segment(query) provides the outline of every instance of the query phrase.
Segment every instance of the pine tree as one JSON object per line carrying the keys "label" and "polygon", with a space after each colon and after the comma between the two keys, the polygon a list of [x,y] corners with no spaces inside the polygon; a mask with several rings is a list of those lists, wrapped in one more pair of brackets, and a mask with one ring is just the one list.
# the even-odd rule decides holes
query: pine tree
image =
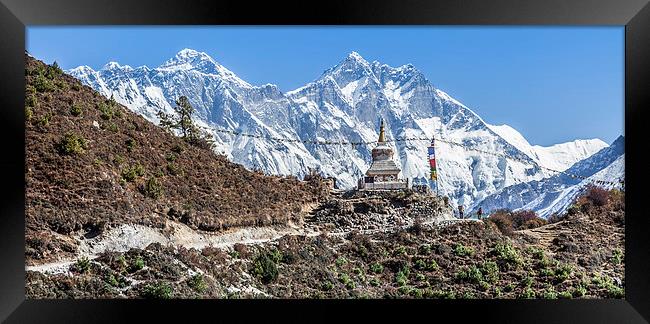
{"label": "pine tree", "polygon": [[197,126],[192,119],[195,110],[191,105],[187,97],[185,96],[180,96],[176,102],[176,107],[174,107],[174,114],[169,114],[163,111],[159,111],[157,114],[160,120],[160,126],[169,131],[173,131],[178,130],[181,138],[190,144],[204,148],[213,149],[214,145],[214,141],[211,135]]}

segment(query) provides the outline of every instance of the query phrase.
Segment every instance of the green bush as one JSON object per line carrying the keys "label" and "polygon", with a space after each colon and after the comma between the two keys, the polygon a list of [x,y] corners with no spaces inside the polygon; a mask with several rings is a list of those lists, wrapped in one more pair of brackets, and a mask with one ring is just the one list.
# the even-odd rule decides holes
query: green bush
{"label": "green bush", "polygon": [[344,257],[340,257],[336,259],[335,264],[339,267],[346,265],[348,262],[348,260]]}
{"label": "green bush", "polygon": [[25,101],[25,106],[28,107],[36,107],[36,106],[38,103],[37,98],[35,95],[31,94],[31,95],[26,96]]}
{"label": "green bush", "polygon": [[624,258],[623,256],[623,252],[619,249],[615,249],[613,252],[611,259],[611,262],[616,265],[621,264]]}
{"label": "green bush", "polygon": [[550,277],[554,276],[555,273],[556,272],[552,269],[542,268],[539,273],[543,276],[546,277]]}
{"label": "green bush", "polygon": [[256,257],[254,264],[254,274],[260,278],[263,283],[267,284],[275,280],[278,275],[278,271],[277,266],[273,259],[269,255],[265,254],[261,254]]}
{"label": "green bush", "polygon": [[26,121],[30,121],[33,116],[33,109],[30,107],[25,107],[25,117]]}
{"label": "green bush", "polygon": [[179,166],[171,162],[167,164],[166,169],[169,174],[175,176],[179,175],[183,175],[183,171],[182,170]]}
{"label": "green bush", "polygon": [[45,72],[45,67],[46,66],[38,64],[40,65],[37,65],[33,68],[28,70],[27,68],[26,71],[26,75],[30,75],[34,76],[39,75],[43,75]]}
{"label": "green bush", "polygon": [[82,154],[85,150],[87,148],[87,144],[84,138],[80,136],[73,133],[66,133],[63,137],[59,143],[58,148],[60,153],[66,155],[71,155]]}
{"label": "green bush", "polygon": [[568,279],[573,271],[573,267],[571,265],[567,264],[561,264],[555,269],[554,273],[556,281],[561,282],[562,282]]}
{"label": "green bush", "polygon": [[412,290],[411,289],[410,295],[415,298],[422,298],[424,294],[423,290],[421,289],[416,288]]}
{"label": "green bush", "polygon": [[70,110],[70,114],[74,116],[80,116],[83,114],[83,110],[81,104],[79,103],[75,103],[71,106]]}
{"label": "green bush", "polygon": [[424,244],[420,246],[419,249],[420,254],[424,255],[428,255],[431,254],[431,245],[427,244]]}
{"label": "green bush", "polygon": [[624,298],[624,289],[618,286],[614,283],[613,279],[605,275],[602,276],[596,273],[593,279],[592,278],[592,283],[596,284],[598,288],[604,289],[607,291],[608,297],[615,298]]}
{"label": "green bush", "polygon": [[115,155],[113,158],[113,162],[118,166],[119,166],[126,161],[124,159],[123,157],[119,155]]}
{"label": "green bush", "polygon": [[484,262],[481,268],[481,271],[485,278],[488,282],[493,283],[497,282],[499,278],[499,270],[498,266],[495,262],[489,261],[488,262]]}
{"label": "green bush", "polygon": [[450,290],[438,290],[428,293],[431,297],[435,298],[448,299],[455,299],[456,297],[456,295],[454,291]]}
{"label": "green bush", "polygon": [[613,285],[608,287],[607,291],[610,298],[624,298],[625,296],[625,292],[623,288]]}
{"label": "green bush", "polygon": [[133,261],[129,267],[128,271],[132,273],[140,270],[144,268],[145,264],[144,260],[139,256]]}
{"label": "green bush", "polygon": [[144,298],[159,299],[170,299],[172,295],[172,288],[169,284],[162,282],[155,282],[153,283],[147,284],[144,288],[141,293]]}
{"label": "green bush", "polygon": [[480,288],[484,291],[489,291],[491,288],[491,284],[489,282],[485,281],[481,281],[478,283]]}
{"label": "green bush", "polygon": [[43,75],[40,74],[36,76],[34,82],[33,80],[34,87],[37,91],[41,93],[54,91],[56,88],[54,82],[48,79]]}
{"label": "green bush", "polygon": [[137,165],[133,165],[126,168],[122,171],[122,177],[125,181],[129,182],[133,182],[137,177],[145,175],[144,174],[144,167],[139,163],[135,164]]}
{"label": "green bush", "polygon": [[199,293],[203,293],[207,288],[207,284],[205,282],[203,275],[199,274],[194,274],[188,281],[188,286],[194,290]]}
{"label": "green bush", "polygon": [[128,152],[132,152],[134,148],[136,145],[136,141],[134,139],[130,138],[125,141],[125,144]]}
{"label": "green bush", "polygon": [[162,196],[163,192],[163,188],[162,186],[155,177],[150,177],[146,182],[141,188],[141,192],[146,196],[153,199],[157,199]]}
{"label": "green bush", "polygon": [[581,283],[576,287],[575,288],[572,294],[573,294],[573,297],[581,297],[585,295],[586,295],[587,291],[586,285],[585,285]]}
{"label": "green bush", "polygon": [[468,281],[474,283],[478,283],[482,282],[484,278],[482,273],[480,269],[473,265],[472,266],[463,268],[456,273],[456,279],[460,281]]}
{"label": "green bush", "polygon": [[378,274],[382,273],[384,269],[383,265],[378,262],[374,262],[376,263],[371,264],[370,269],[372,273]]}
{"label": "green bush", "polygon": [[91,263],[89,259],[87,257],[83,257],[79,259],[78,259],[75,264],[75,270],[79,272],[79,273],[83,273],[87,272],[90,268]]}
{"label": "green bush", "polygon": [[395,276],[395,280],[397,284],[397,285],[401,287],[407,284],[408,280],[408,275],[405,271],[401,270],[402,271],[397,272]]}
{"label": "green bush", "polygon": [[405,246],[400,246],[395,249],[395,255],[399,256],[401,255],[405,256],[407,255],[407,251]]}
{"label": "green bush", "polygon": [[332,290],[334,286],[332,282],[328,280],[321,285],[321,290],[328,291]]}
{"label": "green bush", "polygon": [[521,285],[525,287],[531,287],[533,283],[533,279],[532,277],[527,275],[522,280]]}
{"label": "green bush", "polygon": [[117,277],[112,273],[107,273],[104,277],[104,281],[108,284],[113,287],[120,288],[126,288],[129,284],[128,280],[126,278],[122,277]]}
{"label": "green bush", "polygon": [[119,117],[116,113],[116,109],[111,105],[104,102],[100,102],[97,107],[100,111],[100,117],[105,120],[110,120],[114,117]]}
{"label": "green bush", "polygon": [[518,251],[508,242],[498,242],[494,247],[492,252],[497,256],[500,261],[507,265],[512,266],[517,266],[522,265],[523,261]]}
{"label": "green bush", "polygon": [[34,86],[28,84],[25,88],[26,92],[28,95],[32,95],[36,94],[36,90]]}
{"label": "green bush", "polygon": [[456,254],[458,256],[471,256],[474,252],[474,251],[471,247],[467,247],[462,244],[458,243],[457,243],[454,248],[454,254]]}
{"label": "green bush", "polygon": [[355,282],[350,278],[348,274],[344,273],[340,273],[342,274],[339,274],[339,281],[345,285],[348,289],[354,289],[356,286]]}
{"label": "green bush", "polygon": [[528,287],[523,290],[519,297],[525,299],[533,299],[537,296],[536,295],[533,289],[529,287]]}
{"label": "green bush", "polygon": [[45,70],[45,76],[49,79],[54,79],[59,76],[63,74],[63,72],[56,61],[54,61],[52,65],[47,65],[47,66]]}
{"label": "green bush", "polygon": [[275,249],[270,250],[268,254],[275,263],[279,263],[283,261],[283,255],[281,251],[277,249],[273,248]]}
{"label": "green bush", "polygon": [[52,114],[48,112],[40,117],[37,121],[36,123],[38,126],[45,127],[49,124],[50,120],[51,120]]}
{"label": "green bush", "polygon": [[552,286],[551,286],[543,292],[543,298],[546,299],[557,299],[557,294]]}
{"label": "green bush", "polygon": [[118,267],[120,271],[121,272],[127,269],[128,265],[128,264],[124,255],[120,255],[118,258],[117,263],[118,263]]}
{"label": "green bush", "polygon": [[103,130],[107,130],[113,132],[113,133],[117,133],[119,130],[119,129],[118,125],[112,122],[104,122],[100,125]]}
{"label": "green bush", "polygon": [[104,281],[111,286],[116,287],[120,286],[118,281],[112,273],[108,273],[104,278]]}
{"label": "green bush", "polygon": [[544,251],[540,248],[535,247],[531,247],[527,248],[527,250],[532,256],[534,258],[532,259],[541,260],[546,257],[545,256]]}

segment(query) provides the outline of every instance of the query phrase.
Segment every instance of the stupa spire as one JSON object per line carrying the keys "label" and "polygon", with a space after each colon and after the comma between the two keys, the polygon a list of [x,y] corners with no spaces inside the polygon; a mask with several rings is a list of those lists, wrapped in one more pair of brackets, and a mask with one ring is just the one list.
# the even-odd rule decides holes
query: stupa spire
{"label": "stupa spire", "polygon": [[385,142],[385,137],[384,122],[382,117],[380,124],[380,130],[378,142],[383,143],[381,142]]}

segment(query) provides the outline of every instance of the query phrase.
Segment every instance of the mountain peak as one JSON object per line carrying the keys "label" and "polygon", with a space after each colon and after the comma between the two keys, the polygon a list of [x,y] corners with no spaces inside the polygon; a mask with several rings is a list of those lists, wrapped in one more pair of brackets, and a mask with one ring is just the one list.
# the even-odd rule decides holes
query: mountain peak
{"label": "mountain peak", "polygon": [[212,60],[212,59],[207,53],[198,51],[193,49],[186,48],[181,50],[175,55],[175,59],[184,60],[193,59],[198,57],[202,59],[205,59]]}
{"label": "mountain peak", "polygon": [[118,69],[121,67],[119,63],[114,61],[111,61],[107,63],[102,67],[102,70],[109,70]]}
{"label": "mountain peak", "polygon": [[172,58],[168,60],[159,67],[162,68],[166,68],[178,66],[195,67],[202,65],[216,66],[218,64],[207,53],[198,51],[193,49],[186,48],[181,50]]}
{"label": "mountain peak", "polygon": [[349,53],[346,58],[351,60],[360,61],[366,62],[366,61],[358,52],[354,51],[353,51]]}

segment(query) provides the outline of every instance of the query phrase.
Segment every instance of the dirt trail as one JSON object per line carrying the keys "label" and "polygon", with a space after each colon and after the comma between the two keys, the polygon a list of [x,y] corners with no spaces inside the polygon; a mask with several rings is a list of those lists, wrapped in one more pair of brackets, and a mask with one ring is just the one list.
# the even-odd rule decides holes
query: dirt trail
{"label": "dirt trail", "polygon": [[[150,243],[157,243],[187,248],[202,249],[209,246],[220,248],[228,248],[238,244],[258,244],[276,240],[286,235],[299,235],[314,236],[321,235],[320,231],[311,230],[305,227],[290,226],[282,227],[251,227],[241,228],[222,233],[214,233],[195,230],[184,224],[172,221],[167,221],[165,230],[139,225],[126,224],[110,229],[98,236],[90,239],[79,239],[79,254],[74,258],[36,265],[26,266],[26,271],[36,271],[46,273],[69,273],[69,266],[75,263],[80,258],[96,259],[102,252],[109,251],[125,252],[132,248],[145,249]],[[430,225],[438,227],[450,225],[454,223],[470,220],[446,220],[441,222],[437,221],[427,222],[423,225]],[[398,227],[359,231],[363,234],[370,234],[395,230]],[[327,235],[338,236],[346,235],[350,232],[334,232]]]}
{"label": "dirt trail", "polygon": [[165,245],[181,246],[189,249],[191,248],[202,249],[209,246],[221,248],[228,248],[238,243],[245,244],[257,244],[272,241],[289,234],[317,235],[319,233],[311,233],[292,227],[265,227],[243,228],[221,233],[213,233],[194,230],[184,224],[171,221],[167,221],[166,234],[163,230],[140,225],[126,224],[110,229],[98,236],[90,239],[78,239],[79,245],[79,254],[74,258],[36,265],[26,266],[26,271],[36,271],[46,273],[67,273],[69,266],[75,263],[77,259],[85,257],[91,260],[99,256],[102,252],[109,251],[125,252],[132,248],[145,249],[150,243],[159,243]]}
{"label": "dirt trail", "polygon": [[570,234],[571,230],[563,226],[564,221],[559,222],[550,224],[539,227],[532,229],[518,231],[516,232],[520,234],[534,239],[538,242],[530,245],[541,248],[553,254],[551,247],[555,238],[556,238],[561,234]]}

